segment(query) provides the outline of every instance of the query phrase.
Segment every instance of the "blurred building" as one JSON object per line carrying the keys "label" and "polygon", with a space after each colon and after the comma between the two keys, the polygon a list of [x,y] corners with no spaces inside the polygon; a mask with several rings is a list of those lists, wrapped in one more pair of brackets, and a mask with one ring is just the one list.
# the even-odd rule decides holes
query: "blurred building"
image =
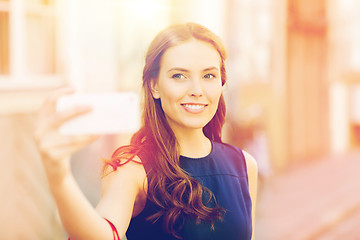
{"label": "blurred building", "polygon": [[[0,0],[0,127],[1,139],[0,158],[1,171],[0,191],[3,198],[1,224],[10,228],[0,228],[0,239],[47,239],[55,233],[61,238],[63,234],[55,210],[55,206],[48,192],[39,157],[34,145],[31,133],[35,116],[46,96],[53,90],[64,85],[73,85],[81,92],[140,91],[144,53],[148,45],[157,32],[169,24],[192,21],[205,25],[219,35],[223,39],[228,51],[227,69],[228,73],[228,84],[224,89],[228,107],[228,121],[224,133],[226,140],[251,152],[259,162],[260,173],[265,175],[284,170],[291,165],[330,153],[345,152],[354,147],[360,147],[360,105],[360,4],[355,0],[320,0],[314,1],[284,0],[63,0]],[[83,173],[80,184],[89,185],[85,179],[88,169],[83,167],[85,163],[98,168],[98,158],[107,154],[117,145],[127,141],[129,135],[105,137],[100,143],[75,156],[79,160],[73,167]],[[28,222],[33,222],[32,228],[19,230],[17,221],[24,225]],[[86,162],[91,152],[91,163]],[[97,172],[88,177],[99,177]],[[92,201],[96,203],[96,195]]]}

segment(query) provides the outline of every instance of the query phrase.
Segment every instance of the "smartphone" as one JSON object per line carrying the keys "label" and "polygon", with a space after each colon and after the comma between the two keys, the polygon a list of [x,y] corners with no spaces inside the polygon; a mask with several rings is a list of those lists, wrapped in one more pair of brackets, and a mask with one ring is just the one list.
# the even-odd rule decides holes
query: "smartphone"
{"label": "smartphone", "polygon": [[64,123],[59,130],[61,134],[67,135],[90,134],[100,135],[105,134],[111,134],[132,133],[139,129],[141,120],[140,119],[140,104],[139,95],[134,92],[121,92],[119,93],[82,93],[64,96],[58,99],[57,104],[57,111],[62,111],[75,106],[90,106],[92,111],[83,115],[78,116]]}

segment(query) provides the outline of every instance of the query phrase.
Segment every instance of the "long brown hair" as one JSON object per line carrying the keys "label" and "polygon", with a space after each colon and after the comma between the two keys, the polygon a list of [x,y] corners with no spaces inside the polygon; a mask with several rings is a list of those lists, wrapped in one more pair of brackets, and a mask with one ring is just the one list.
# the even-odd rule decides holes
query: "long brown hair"
{"label": "long brown hair", "polygon": [[[214,198],[211,192],[196,180],[184,172],[179,165],[179,159],[180,155],[178,143],[174,134],[167,121],[159,99],[154,99],[151,92],[152,81],[156,81],[159,73],[161,57],[167,49],[190,40],[195,39],[209,43],[218,51],[221,60],[220,66],[222,85],[226,83],[226,74],[224,62],[226,57],[224,48],[219,37],[203,26],[192,23],[173,25],[160,32],[151,43],[147,51],[143,73],[144,106],[142,119],[144,124],[132,137],[129,145],[116,149],[110,160],[105,162],[104,171],[111,165],[114,169],[132,160],[134,156],[139,156],[147,171],[148,189],[147,197],[161,209],[147,220],[156,221],[162,216],[165,230],[178,238],[177,232],[183,223],[185,215],[192,217],[199,223],[204,220],[210,222],[213,229],[215,220],[222,220],[223,209],[219,207],[207,207],[203,200],[203,191],[207,192],[209,197],[208,201]],[[221,142],[221,132],[224,122],[226,109],[223,95],[221,95],[215,115],[203,129],[204,135],[212,141]]]}

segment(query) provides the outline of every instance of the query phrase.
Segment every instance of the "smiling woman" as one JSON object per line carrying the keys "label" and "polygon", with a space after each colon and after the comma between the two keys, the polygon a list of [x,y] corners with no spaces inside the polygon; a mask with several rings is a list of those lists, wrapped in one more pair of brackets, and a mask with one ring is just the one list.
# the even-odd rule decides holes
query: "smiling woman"
{"label": "smiling woman", "polygon": [[36,136],[50,185],[66,230],[73,239],[115,239],[126,235],[128,240],[147,239],[190,239],[194,240],[223,239],[251,239],[252,235],[255,197],[257,169],[254,159],[240,149],[222,142],[221,133],[225,118],[225,104],[221,88],[226,83],[225,60],[225,51],[220,39],[208,29],[195,23],[169,26],[159,33],[152,42],[147,52],[143,74],[143,88],[145,96],[143,114],[143,124],[139,131],[134,134],[129,145],[122,146],[115,150],[111,158],[105,162],[101,199],[96,209],[92,208],[76,185],[69,168],[69,156],[77,149],[93,141],[93,137],[85,136],[62,136],[58,134],[59,125],[74,117],[87,111],[83,109],[74,109],[54,114],[53,109],[59,96],[71,93],[71,90],[61,90],[48,100],[40,116]]}
{"label": "smiling woman", "polygon": [[197,40],[190,40],[185,43],[169,48],[162,57],[158,80],[153,81],[152,92],[155,99],[160,99],[166,118],[178,141],[180,141],[180,135],[186,132],[187,138],[192,138],[188,133],[187,129],[198,129],[197,133],[203,136],[202,128],[212,119],[216,112],[218,105],[219,99],[222,93],[222,86],[220,70],[221,61],[218,53],[210,43]]}

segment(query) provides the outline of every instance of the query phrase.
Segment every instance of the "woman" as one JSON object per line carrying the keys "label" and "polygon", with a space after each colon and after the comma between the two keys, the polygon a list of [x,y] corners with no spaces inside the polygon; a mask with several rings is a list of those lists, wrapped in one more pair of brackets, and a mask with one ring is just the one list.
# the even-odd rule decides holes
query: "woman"
{"label": "woman", "polygon": [[72,90],[61,90],[47,101],[40,116],[36,136],[43,160],[52,193],[56,201],[63,224],[71,239],[116,239],[125,235],[130,239],[251,239],[255,204],[257,169],[255,161],[250,155],[235,147],[222,143],[221,132],[225,115],[225,104],[222,93],[222,87],[226,81],[225,64],[225,51],[219,38],[203,26],[192,23],[170,26],[157,35],[148,49],[143,75],[143,88],[145,97],[143,117],[143,125],[138,132],[133,135],[130,145],[118,148],[110,160],[105,163],[101,199],[96,209],[91,206],[79,189],[70,171],[69,156],[75,151],[95,140],[90,136],[66,137],[59,135],[57,129],[65,121],[90,110],[83,108],[77,108],[54,115],[54,106],[58,97]]}

